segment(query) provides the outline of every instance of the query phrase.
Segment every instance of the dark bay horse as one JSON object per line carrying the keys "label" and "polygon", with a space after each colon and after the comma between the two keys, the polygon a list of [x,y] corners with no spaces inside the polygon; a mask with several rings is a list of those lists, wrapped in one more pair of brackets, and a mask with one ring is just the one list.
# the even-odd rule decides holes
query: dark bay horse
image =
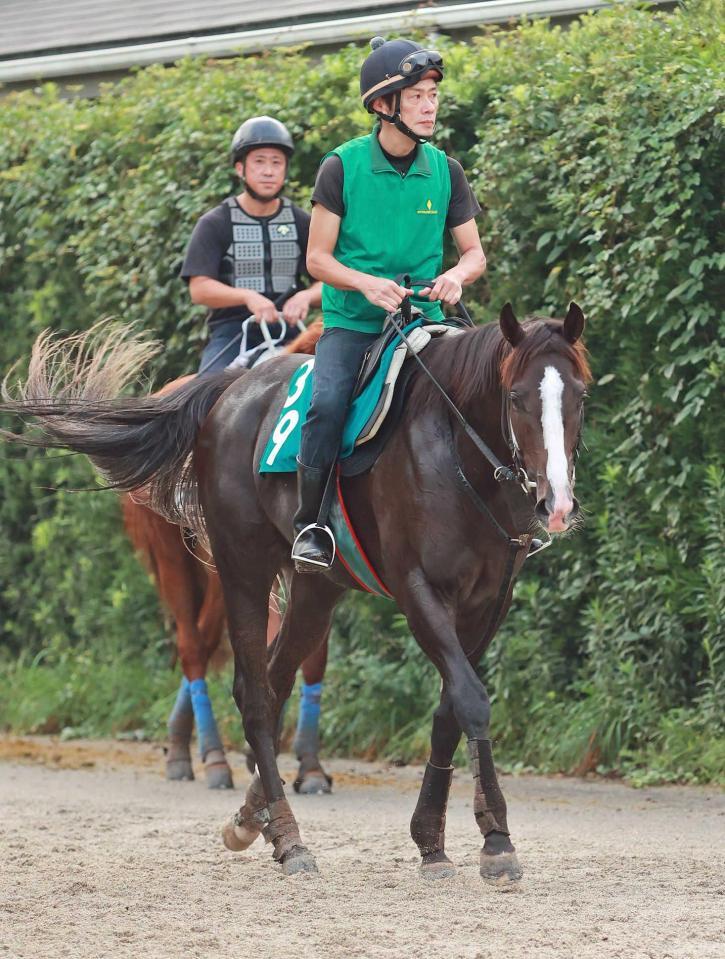
{"label": "dark bay horse", "polygon": [[[581,310],[573,303],[563,321],[535,317],[520,325],[507,304],[498,323],[437,339],[423,353],[426,365],[472,427],[502,462],[512,453],[522,486],[497,482],[494,471],[428,379],[417,369],[411,378],[405,412],[370,472],[345,482],[348,509],[369,558],[406,617],[415,638],[441,674],[441,699],[433,719],[431,753],[410,830],[421,854],[423,874],[432,878],[451,874],[453,867],[445,852],[445,814],[452,773],[451,761],[462,733],[467,737],[474,781],[474,814],[484,841],[480,859],[480,875],[495,886],[510,887],[522,877],[507,823],[506,804],[497,780],[489,734],[490,701],[475,668],[510,605],[512,584],[525,560],[536,527],[555,533],[569,529],[579,509],[572,492],[586,383],[591,379],[581,338],[585,321]],[[260,770],[247,791],[245,803],[222,832],[228,849],[243,850],[262,832],[286,874],[316,870],[314,858],[303,844],[277,769],[275,743],[279,713],[292,688],[298,666],[325,638],[337,600],[354,583],[337,563],[325,576],[293,573],[289,556],[296,499],[293,475],[260,475],[256,469],[299,359],[282,357],[238,378],[223,374],[193,383],[169,397],[137,400],[113,399],[134,365],[118,337],[101,345],[101,358],[70,360],[63,375],[62,347],[43,338],[36,346],[28,380],[8,410],[37,416],[45,434],[37,442],[87,453],[111,485],[126,490],[149,482],[152,504],[174,520],[207,532],[223,586],[235,666],[234,694]],[[280,633],[268,657],[265,639],[268,591],[281,569],[289,579],[290,595]]]}

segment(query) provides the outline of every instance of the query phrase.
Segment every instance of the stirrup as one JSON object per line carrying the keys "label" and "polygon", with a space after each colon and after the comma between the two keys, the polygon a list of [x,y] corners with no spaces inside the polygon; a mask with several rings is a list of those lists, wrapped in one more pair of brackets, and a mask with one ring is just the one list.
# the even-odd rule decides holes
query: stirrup
{"label": "stirrup", "polygon": [[[336,554],[336,545],[334,536],[329,526],[323,526],[316,523],[311,523],[304,527],[296,536],[292,546],[291,558],[297,563],[310,567],[314,566],[318,569],[329,569],[333,565]],[[332,549],[332,556],[329,564],[319,561],[310,559],[297,552],[297,548],[301,538],[311,530],[315,530],[326,534],[329,538]]]}

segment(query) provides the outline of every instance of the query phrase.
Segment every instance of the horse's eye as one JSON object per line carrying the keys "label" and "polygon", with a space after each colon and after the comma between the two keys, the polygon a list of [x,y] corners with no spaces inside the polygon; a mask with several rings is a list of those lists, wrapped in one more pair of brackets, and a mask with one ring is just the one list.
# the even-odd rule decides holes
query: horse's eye
{"label": "horse's eye", "polygon": [[519,395],[515,393],[511,393],[510,397],[512,406],[513,409],[519,412],[525,412],[525,407]]}

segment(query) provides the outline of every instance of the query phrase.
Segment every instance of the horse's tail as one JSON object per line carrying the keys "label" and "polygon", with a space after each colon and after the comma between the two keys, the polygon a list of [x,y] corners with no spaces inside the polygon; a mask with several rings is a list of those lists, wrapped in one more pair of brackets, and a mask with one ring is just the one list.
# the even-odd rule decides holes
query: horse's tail
{"label": "horse's tail", "polygon": [[10,389],[8,375],[2,385],[3,411],[34,418],[41,432],[18,435],[2,431],[4,438],[30,445],[70,449],[88,456],[111,488],[121,491],[144,490],[144,501],[173,521],[179,521],[180,507],[176,486],[188,478],[190,456],[199,428],[214,404],[240,372],[225,372],[191,380],[169,394],[136,398],[118,395],[137,378],[144,363],[160,350],[160,344],[149,342],[125,327],[96,324],[91,330],[60,341],[47,332],[40,335],[34,344],[27,378]]}

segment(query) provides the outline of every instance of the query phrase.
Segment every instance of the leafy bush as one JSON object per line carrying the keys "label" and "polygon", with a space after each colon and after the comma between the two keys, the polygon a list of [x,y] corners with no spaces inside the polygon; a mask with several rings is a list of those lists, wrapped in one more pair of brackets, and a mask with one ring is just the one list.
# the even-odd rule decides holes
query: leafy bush
{"label": "leafy bush", "polygon": [[[722,420],[715,402],[723,366],[720,272],[722,133],[721,5],[704,0],[666,13],[617,5],[561,28],[539,21],[508,30],[491,29],[468,44],[442,41],[448,67],[437,143],[462,159],[485,210],[479,227],[489,259],[488,276],[469,297],[478,320],[494,319],[498,305],[510,298],[520,312],[560,313],[576,297],[589,317],[587,337],[597,381],[590,404],[577,492],[589,514],[584,530],[529,563],[511,613],[480,668],[492,695],[499,757],[514,766],[625,772],[634,778],[714,779],[723,774],[723,524]],[[194,368],[205,329],[176,274],[194,219],[233,188],[225,160],[232,132],[244,116],[266,112],[283,118],[297,139],[289,193],[306,203],[319,159],[330,146],[369,129],[369,118],[357,105],[356,75],[362,51],[351,45],[314,64],[301,51],[145,69],[91,101],[61,99],[55,85],[6,98],[0,123],[0,292],[4,334],[0,347],[3,368],[25,354],[42,328],[84,329],[100,316],[118,315],[156,333],[166,345],[153,373],[161,381]],[[85,462],[5,447],[0,452],[0,523],[7,545],[0,555],[0,627],[10,699],[0,706],[0,725],[47,729],[51,715],[109,730],[142,721],[159,732],[171,692],[164,632],[150,585],[120,533],[115,502],[107,493],[72,495],[69,490],[95,483]],[[392,607],[352,595],[338,614],[324,713],[328,742],[340,751],[423,757],[438,683]],[[117,696],[85,696],[84,664],[96,663],[94,682],[115,690],[112,664],[119,664]],[[48,671],[67,677],[71,708],[63,712]],[[231,705],[224,726],[231,733],[236,722]],[[144,682],[131,679],[142,662]]]}

